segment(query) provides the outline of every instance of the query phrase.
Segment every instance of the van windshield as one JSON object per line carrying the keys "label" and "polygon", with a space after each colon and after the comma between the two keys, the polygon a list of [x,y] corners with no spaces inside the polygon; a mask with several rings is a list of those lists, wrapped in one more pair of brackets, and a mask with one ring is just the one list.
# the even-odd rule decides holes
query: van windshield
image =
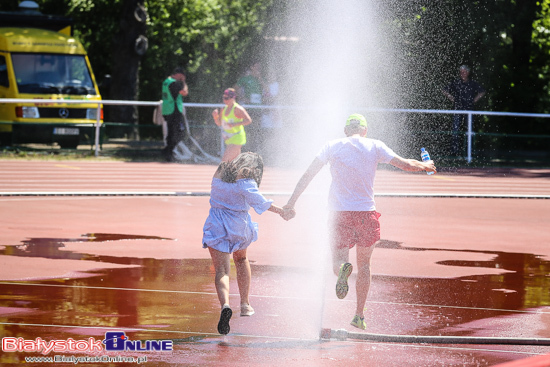
{"label": "van windshield", "polygon": [[95,95],[96,93],[84,55],[45,54],[25,53],[14,53],[12,56],[12,62],[19,92],[19,93],[42,94]]}

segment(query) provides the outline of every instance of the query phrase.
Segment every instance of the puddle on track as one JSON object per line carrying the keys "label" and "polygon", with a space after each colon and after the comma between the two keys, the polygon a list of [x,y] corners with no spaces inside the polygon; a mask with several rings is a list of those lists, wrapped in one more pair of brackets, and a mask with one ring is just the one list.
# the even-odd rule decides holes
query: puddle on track
{"label": "puddle on track", "polygon": [[[100,270],[86,278],[0,283],[0,329],[3,335],[34,339],[39,336],[46,340],[76,338],[75,335],[101,337],[103,333],[96,326],[125,329],[138,328],[148,330],[132,332],[132,339],[155,339],[168,336],[155,330],[179,331],[183,333],[168,335],[172,339],[204,343],[209,341],[182,332],[216,334],[214,320],[218,320],[219,306],[213,283],[214,272],[210,259],[162,259],[103,256],[61,250],[66,242],[88,242],[92,246],[99,242],[148,239],[159,240],[172,240],[165,237],[101,234],[85,234],[80,238],[31,238],[16,246],[6,246],[0,255],[89,260],[122,264],[141,265],[135,268]],[[522,310],[550,306],[550,263],[532,254],[493,253],[494,257],[491,261],[444,261],[443,265],[496,268],[514,271],[500,275],[486,275],[449,279],[433,279],[374,276],[368,303],[367,318],[377,320],[368,330],[374,333],[432,335],[467,335],[473,331],[460,325],[478,320],[511,314],[508,310]],[[299,297],[304,295],[304,289],[280,286],[289,282],[300,282],[308,277],[307,269],[292,269],[274,266],[260,266],[251,264],[253,274],[250,294],[259,297],[265,294],[287,297]],[[427,249],[402,248],[394,242],[387,241],[380,246],[401,251],[422,251]],[[231,294],[237,293],[234,269],[231,278]],[[0,363],[7,363],[6,357],[0,357]],[[59,327],[51,325],[66,325],[70,327]],[[28,326],[23,324],[43,325]]]}

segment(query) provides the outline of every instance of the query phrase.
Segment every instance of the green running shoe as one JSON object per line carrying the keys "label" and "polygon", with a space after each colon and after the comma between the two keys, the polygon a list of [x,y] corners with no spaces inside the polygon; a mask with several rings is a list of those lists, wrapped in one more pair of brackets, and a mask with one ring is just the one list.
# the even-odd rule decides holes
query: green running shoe
{"label": "green running shoe", "polygon": [[348,279],[352,272],[353,268],[352,263],[345,263],[341,265],[336,286],[336,294],[339,299],[344,299],[348,292],[349,288],[348,283]]}
{"label": "green running shoe", "polygon": [[360,329],[365,330],[366,328],[366,323],[364,320],[364,318],[362,318],[357,315],[355,315],[351,323],[350,324],[355,327]]}

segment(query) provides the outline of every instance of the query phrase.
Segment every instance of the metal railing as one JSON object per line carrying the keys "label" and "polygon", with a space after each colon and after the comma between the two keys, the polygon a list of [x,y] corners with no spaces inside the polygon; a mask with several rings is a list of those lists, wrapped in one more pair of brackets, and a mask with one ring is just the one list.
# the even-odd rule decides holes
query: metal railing
{"label": "metal railing", "polygon": [[[467,138],[467,150],[466,159],[469,164],[472,160],[473,138],[475,134],[473,127],[473,115],[496,116],[526,117],[535,118],[550,118],[550,114],[526,113],[503,112],[460,110],[445,110],[423,109],[392,109],[363,107],[359,107],[354,110],[369,112],[398,113],[442,114],[454,115],[461,114],[467,116],[467,132],[465,133]],[[0,103],[43,103],[92,104],[97,104],[97,119],[95,125],[95,155],[98,156],[100,148],[100,113],[101,105],[118,105],[151,106],[156,107],[161,105],[163,101],[138,101],[116,100],[101,100],[97,101],[93,100],[79,100],[41,99],[38,101],[35,99],[4,99],[0,98]],[[242,105],[248,109],[258,109],[303,110],[314,109],[314,106],[285,106],[263,105]],[[223,104],[207,103],[185,103],[185,108],[214,108],[223,107]]]}
{"label": "metal railing", "polygon": [[502,112],[483,111],[461,110],[435,110],[425,109],[427,110],[419,109],[393,109],[371,108],[363,109],[370,112],[383,112],[406,113],[438,114],[467,115],[467,126],[468,128],[466,133],[467,139],[467,154],[466,158],[468,163],[471,163],[472,159],[473,137],[476,134],[473,130],[473,115],[496,116],[530,117],[533,118],[550,118],[550,114],[524,113]]}

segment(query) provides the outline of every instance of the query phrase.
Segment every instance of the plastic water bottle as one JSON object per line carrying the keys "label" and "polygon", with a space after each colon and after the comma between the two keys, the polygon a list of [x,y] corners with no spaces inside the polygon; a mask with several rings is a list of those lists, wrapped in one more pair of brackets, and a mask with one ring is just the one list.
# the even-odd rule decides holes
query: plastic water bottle
{"label": "plastic water bottle", "polygon": [[[421,160],[425,162],[430,160],[430,157],[428,152],[425,148],[421,148]],[[431,175],[435,172],[427,172],[428,175]]]}

